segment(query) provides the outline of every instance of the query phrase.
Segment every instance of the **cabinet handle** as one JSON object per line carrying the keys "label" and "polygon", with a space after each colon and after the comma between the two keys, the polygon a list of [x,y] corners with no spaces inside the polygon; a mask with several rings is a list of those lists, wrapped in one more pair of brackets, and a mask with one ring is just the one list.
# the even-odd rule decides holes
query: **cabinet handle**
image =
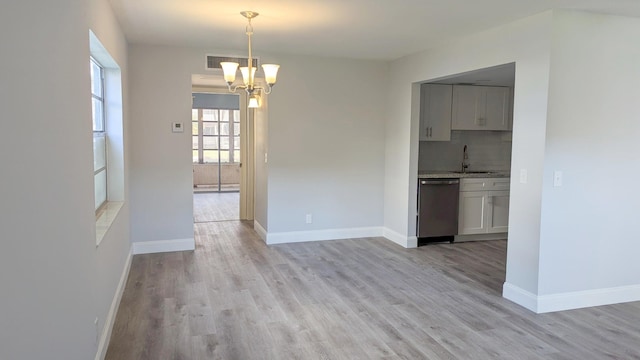
{"label": "cabinet handle", "polygon": [[432,127],[429,127],[429,137],[432,137]]}

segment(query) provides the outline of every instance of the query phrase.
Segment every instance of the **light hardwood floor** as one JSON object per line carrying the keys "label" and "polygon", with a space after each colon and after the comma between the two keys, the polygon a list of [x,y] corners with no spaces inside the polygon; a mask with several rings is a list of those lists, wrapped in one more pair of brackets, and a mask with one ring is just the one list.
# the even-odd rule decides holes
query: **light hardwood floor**
{"label": "light hardwood floor", "polygon": [[204,222],[219,221],[238,220],[240,219],[239,210],[239,192],[211,192],[207,193],[194,193],[193,197],[194,201],[194,222],[199,223]]}
{"label": "light hardwood floor", "polygon": [[416,249],[404,249],[382,238],[359,239],[266,246],[256,235],[249,224],[241,222],[214,222],[195,225],[197,244],[196,251],[135,256],[115,324],[106,359],[481,359],[640,359],[640,302],[537,315],[502,298],[501,289],[504,278],[506,241],[430,245]]}

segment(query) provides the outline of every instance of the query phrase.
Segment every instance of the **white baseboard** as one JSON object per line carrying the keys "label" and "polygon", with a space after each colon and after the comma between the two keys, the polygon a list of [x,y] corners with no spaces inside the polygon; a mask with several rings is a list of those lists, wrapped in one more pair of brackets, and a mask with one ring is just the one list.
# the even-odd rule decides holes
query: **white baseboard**
{"label": "white baseboard", "polygon": [[528,309],[537,313],[544,313],[591,307],[636,301],[640,301],[640,285],[635,285],[580,291],[562,293],[538,296],[513,285],[505,282],[503,289],[503,297],[508,299]]}
{"label": "white baseboard", "polygon": [[123,293],[126,285],[131,265],[133,253],[133,246],[131,246],[129,253],[126,259],[124,268],[115,293],[108,313],[103,326],[95,360],[102,360],[105,358],[107,349],[109,344],[116,316]]}
{"label": "white baseboard", "polygon": [[538,297],[534,294],[521,288],[511,284],[506,281],[503,285],[503,297],[519,305],[524,307],[529,310],[538,313]]}
{"label": "white baseboard", "polygon": [[362,228],[330,229],[322,230],[300,231],[273,233],[266,232],[266,243],[270,245],[274,244],[291,243],[313,241],[332,240],[354,238],[377,237],[382,236],[382,227],[364,227]]}
{"label": "white baseboard", "polygon": [[417,236],[412,236],[407,238],[407,248],[417,248],[418,246],[418,240]]}
{"label": "white baseboard", "polygon": [[256,220],[255,219],[253,224],[254,230],[265,243],[267,242],[267,232],[261,224]]}
{"label": "white baseboard", "polygon": [[408,237],[388,228],[384,227],[383,230],[383,235],[387,239],[405,248],[416,248],[418,243],[417,236],[412,236]]}
{"label": "white baseboard", "polygon": [[169,252],[184,251],[195,250],[195,238],[187,238],[185,239],[179,239],[155,241],[135,242],[132,244],[133,250],[133,255],[142,254],[158,253]]}
{"label": "white baseboard", "polygon": [[538,313],[542,313],[574,309],[597,306],[621,303],[635,301],[640,301],[640,285],[634,285],[630,286],[625,286],[564,293],[538,296]]}
{"label": "white baseboard", "polygon": [[254,230],[268,245],[277,244],[316,241],[332,240],[354,238],[377,237],[383,237],[396,243],[405,248],[416,248],[418,241],[416,236],[408,237],[404,236],[390,229],[381,227],[371,227],[321,230],[302,231],[298,231],[274,233],[268,233],[258,222],[254,220]]}

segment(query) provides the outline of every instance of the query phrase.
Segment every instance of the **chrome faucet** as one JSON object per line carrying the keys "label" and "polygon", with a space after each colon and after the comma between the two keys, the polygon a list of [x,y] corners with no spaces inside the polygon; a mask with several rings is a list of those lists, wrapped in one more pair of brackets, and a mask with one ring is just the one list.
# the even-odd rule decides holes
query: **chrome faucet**
{"label": "chrome faucet", "polygon": [[463,152],[462,171],[464,173],[466,172],[469,167],[468,158],[469,160],[467,149],[468,148],[467,145],[464,145]]}

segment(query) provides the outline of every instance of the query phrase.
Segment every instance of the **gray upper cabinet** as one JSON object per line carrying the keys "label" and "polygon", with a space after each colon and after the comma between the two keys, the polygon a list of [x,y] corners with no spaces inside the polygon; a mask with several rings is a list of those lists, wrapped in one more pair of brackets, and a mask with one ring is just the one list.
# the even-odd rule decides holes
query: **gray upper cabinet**
{"label": "gray upper cabinet", "polygon": [[483,86],[453,85],[451,128],[453,130],[510,130],[510,89],[507,87]]}
{"label": "gray upper cabinet", "polygon": [[453,86],[441,84],[421,84],[421,91],[420,116],[420,130],[419,141],[450,141],[451,137],[451,125]]}

